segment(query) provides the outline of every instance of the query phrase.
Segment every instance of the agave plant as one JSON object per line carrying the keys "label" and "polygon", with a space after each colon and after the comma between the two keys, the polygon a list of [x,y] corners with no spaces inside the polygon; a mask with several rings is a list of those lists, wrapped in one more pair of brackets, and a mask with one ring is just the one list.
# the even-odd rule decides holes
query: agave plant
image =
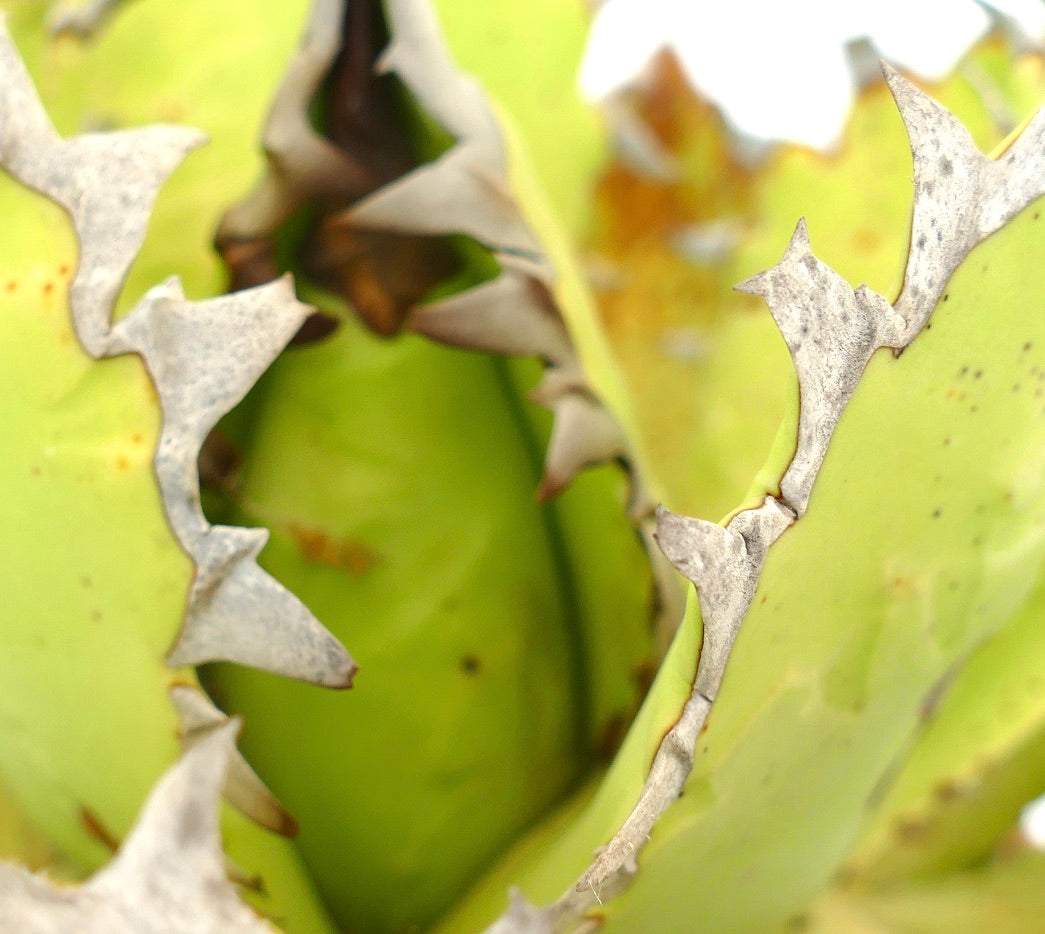
{"label": "agave plant", "polygon": [[1040,205],[1045,189],[1045,110],[1032,115],[1045,89],[1042,60],[987,41],[961,73],[926,92],[891,68],[863,93],[838,155],[782,146],[755,168],[733,156],[719,117],[682,87],[669,62],[630,105],[656,140],[661,174],[612,156],[607,131],[572,89],[586,22],[572,4],[402,0],[296,3],[106,3],[54,17],[41,2],[11,2],[0,48],[0,192],[6,221],[0,270],[6,558],[0,720],[0,839],[5,857],[48,875],[0,864],[0,929],[15,931],[769,931],[1038,931],[1045,863],[1014,831],[1021,806],[1045,789],[1042,608],[1045,375]]}

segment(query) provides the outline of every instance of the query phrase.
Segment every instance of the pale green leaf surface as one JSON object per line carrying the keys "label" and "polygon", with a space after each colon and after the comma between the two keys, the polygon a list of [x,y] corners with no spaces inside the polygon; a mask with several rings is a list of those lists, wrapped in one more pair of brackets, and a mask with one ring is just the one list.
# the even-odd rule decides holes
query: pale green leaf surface
{"label": "pale green leaf surface", "polygon": [[[263,520],[274,532],[265,562],[355,648],[367,672],[351,697],[327,696],[235,669],[207,674],[207,684],[222,703],[248,717],[245,749],[254,765],[301,821],[301,850],[342,922],[374,929],[430,915],[516,832],[558,798],[585,765],[597,732],[628,712],[635,692],[632,673],[644,644],[642,554],[617,501],[596,476],[582,478],[576,508],[595,504],[603,536],[589,545],[618,576],[613,626],[618,636],[586,662],[596,632],[586,632],[591,586],[582,562],[563,541],[556,510],[533,502],[540,456],[507,374],[487,357],[441,348],[409,335],[389,344],[346,321],[335,339],[285,355],[260,385],[238,499],[252,521]],[[289,758],[273,736],[307,737]],[[353,751],[351,769],[325,752],[331,746]],[[589,665],[604,669],[593,687]],[[387,890],[403,892],[389,908]]]}
{"label": "pale green leaf surface", "polygon": [[[1,463],[3,527],[19,536],[6,551],[3,624],[3,747],[0,768],[35,821],[74,859],[95,865],[104,852],[85,832],[76,810],[85,807],[115,833],[123,834],[151,783],[175,756],[174,718],[163,689],[169,677],[162,660],[178,625],[191,569],[165,524],[150,457],[158,434],[158,413],[144,369],[135,358],[92,362],[75,343],[64,293],[76,254],[63,212],[3,177],[0,190],[5,216],[19,231],[15,257],[4,256],[0,297],[4,369],[0,408],[7,439]],[[98,528],[109,530],[105,547],[98,548]],[[91,716],[69,721],[73,711],[91,711]],[[127,705],[128,692],[140,701]]]}
{"label": "pale green leaf surface", "polygon": [[794,917],[786,930],[806,934],[898,934],[981,934],[986,931],[997,931],[1006,934],[1039,934],[1045,914],[1045,856],[1039,853],[1024,853],[981,868],[924,881],[900,881],[879,891],[854,891],[832,892],[817,900],[810,910]]}
{"label": "pale green leaf surface", "polygon": [[61,930],[74,930],[88,934],[138,934],[163,931],[172,934],[217,931],[233,934],[262,934],[275,930],[242,904],[227,877],[218,831],[217,800],[228,758],[234,743],[235,725],[229,723],[189,752],[158,781],[131,833],[112,862],[81,886],[56,886],[43,877],[9,865],[0,865],[0,929],[28,934],[48,934]]}
{"label": "pale green leaf surface", "polygon": [[[5,464],[5,528],[21,535],[5,576],[8,674],[4,676],[5,734],[2,772],[28,813],[75,861],[94,866],[105,852],[97,837],[121,837],[152,778],[174,757],[174,717],[165,695],[171,676],[162,659],[177,632],[192,571],[165,522],[151,461],[161,421],[155,393],[138,358],[130,357],[93,363],[79,348],[69,325],[65,291],[78,260],[67,222],[59,210],[4,179],[3,188],[9,230],[16,233],[4,256],[5,376],[11,380],[4,417],[11,446]],[[269,871],[268,845],[282,852],[268,907],[291,906],[305,919],[321,917],[309,903],[311,895],[284,842],[261,841],[257,830],[240,852],[252,871]],[[15,169],[56,185],[45,173],[49,158],[66,158],[46,128],[19,141],[18,132],[37,121],[32,105],[7,116]],[[125,240],[86,236],[86,261],[95,275],[86,289],[114,296]],[[105,136],[72,142],[84,156],[62,183],[86,185],[89,197],[74,200],[80,223],[96,223],[89,213],[103,203],[90,188],[90,160],[104,155]],[[18,4],[13,25],[37,37],[39,5]],[[93,327],[107,328],[104,305],[89,310]],[[18,98],[21,84],[9,75],[4,90]],[[138,164],[147,175],[148,156]],[[99,548],[98,529],[107,533]]]}
{"label": "pale green leaf surface", "polygon": [[912,737],[910,750],[902,750],[895,774],[887,773],[883,799],[874,801],[869,824],[856,851],[846,863],[845,876],[865,885],[880,885],[904,877],[929,875],[968,865],[989,855],[1015,824],[1022,806],[1045,789],[1045,700],[1042,689],[1042,672],[1045,668],[1045,631],[1042,626],[1043,598],[1041,585],[1004,629],[976,649],[965,665],[941,683],[940,698],[925,712],[926,722]]}
{"label": "pale green leaf surface", "polygon": [[[684,642],[679,642],[668,656],[665,668],[627,742],[593,804],[561,834],[557,834],[555,845],[543,861],[526,864],[526,852],[532,852],[531,841],[521,845],[519,851],[477,888],[470,899],[448,925],[448,929],[467,929],[467,924],[457,928],[458,919],[490,919],[490,905],[495,903],[497,886],[502,892],[511,880],[519,883],[527,897],[539,903],[554,897],[566,878],[575,876],[578,868],[586,864],[594,848],[604,842],[635,800],[656,744],[675,718],[689,692],[694,653],[692,643],[683,649]],[[885,89],[867,93],[849,132],[864,145],[853,144],[847,155],[865,172],[871,172],[870,153],[878,152],[867,139],[877,136],[891,125],[882,143],[896,146],[895,163],[889,171],[895,191],[893,197],[898,207],[896,229],[888,229],[878,220],[878,240],[873,252],[880,269],[894,267],[903,242],[903,231],[899,221],[904,212],[903,205],[909,194],[904,194],[902,178],[909,172],[909,161],[899,119]],[[860,173],[860,169],[847,169],[845,160],[838,166],[839,174],[822,179],[825,169],[822,159],[793,149],[784,152],[767,176],[765,192],[760,197],[760,203],[771,207],[775,199],[792,197],[786,186],[778,183],[780,175],[794,181],[780,166],[801,166],[798,195],[807,194],[819,186],[843,185],[847,170]],[[811,203],[822,225],[836,234],[827,238],[828,253],[839,248],[838,230],[844,230],[846,219],[853,219],[837,206],[848,203],[837,190],[831,197],[812,198]],[[762,470],[763,481],[753,488],[752,497],[775,488],[783,465],[787,463],[794,448],[793,429],[789,440],[786,428],[778,436],[778,449],[771,460],[777,467]],[[863,653],[876,645],[875,637],[866,635],[854,648],[839,651],[842,656],[831,665],[861,666]],[[825,858],[823,871],[827,872],[841,856],[846,840],[852,840],[858,818],[853,818],[849,826],[842,829],[833,844],[835,852]],[[727,695],[719,704],[720,712],[711,718],[714,724],[724,705],[752,703],[756,706],[768,703],[756,690],[746,695]],[[840,673],[824,680],[842,699],[834,698],[835,703],[845,703],[847,673]],[[700,619],[695,615],[682,629],[688,640],[694,639]],[[980,123],[972,121],[979,137],[990,139],[990,125],[979,116]],[[847,606],[858,605],[868,593],[838,596]],[[798,641],[806,651],[813,652],[819,642],[803,634]],[[767,316],[759,326],[779,345],[779,339]],[[823,726],[829,735],[833,731],[845,732],[845,726],[831,723],[830,718]],[[1033,66],[1022,78],[1032,83],[1041,77]],[[877,571],[870,584],[872,595],[877,593],[880,584]],[[867,252],[867,237],[859,237],[852,243]],[[875,213],[869,198],[865,208],[869,225]],[[785,660],[778,661],[786,679],[791,669]],[[777,739],[770,737],[764,741],[771,747],[780,749]],[[893,736],[894,748],[900,744],[903,731]],[[818,580],[819,572],[809,571],[810,580]],[[784,208],[762,207],[770,214]],[[895,272],[887,273],[884,281],[897,278]],[[790,532],[778,547],[782,547],[795,532]],[[852,568],[853,574],[859,583],[859,570]],[[744,801],[744,795],[738,792],[735,800]],[[640,197],[634,203],[637,208],[642,204]],[[542,828],[535,836],[549,832]],[[869,609],[875,610],[873,598]],[[643,375],[654,371],[648,367]],[[782,649],[769,650],[782,654]],[[673,406],[665,411],[677,411]]]}
{"label": "pale green leaf surface", "polygon": [[596,172],[606,157],[606,132],[597,110],[581,98],[575,78],[587,35],[587,17],[584,3],[571,0],[538,0],[526,4],[515,0],[493,0],[480,6],[460,0],[436,0],[435,4],[452,53],[461,69],[477,75],[490,95],[518,128],[533,162],[540,184],[565,230],[575,237],[588,227],[591,210],[591,192]]}
{"label": "pale green leaf surface", "polygon": [[[1039,495],[1042,479],[1042,403],[1034,384],[1045,340],[1041,318],[1026,314],[1021,296],[1039,294],[1045,285],[1040,266],[1023,261],[1042,247],[1039,203],[975,251],[951,281],[930,325],[898,361],[882,350],[872,361],[835,435],[806,516],[772,550],[683,798],[655,831],[633,889],[606,907],[618,930],[640,929],[652,911],[671,929],[696,916],[705,930],[763,930],[782,921],[816,893],[855,840],[861,807],[919,722],[920,712],[941,677],[985,639],[1005,627],[1033,591],[1045,557],[1045,516]],[[694,880],[692,901],[669,896],[684,877]],[[757,878],[761,897],[755,901],[744,894]]]}
{"label": "pale green leaf surface", "polygon": [[[605,173],[598,188],[598,211],[589,242],[600,312],[623,374],[643,449],[655,465],[666,505],[691,515],[714,519],[733,511],[742,500],[750,506],[769,486],[749,487],[779,426],[793,378],[785,347],[760,301],[732,291],[738,281],[775,263],[799,216],[806,216],[820,257],[854,285],[866,282],[886,296],[899,285],[907,233],[902,220],[908,215],[910,159],[901,121],[884,83],[873,84],[861,93],[837,152],[824,154],[799,146],[782,146],[756,168],[746,167],[729,148],[727,133],[715,111],[689,92],[677,70],[662,60],[655,81],[636,106],[678,169],[675,180],[657,180],[619,161]],[[999,41],[988,41],[970,54],[967,67],[930,91],[966,124],[979,146],[988,151],[1011,127],[997,125],[969,72],[986,73],[997,86],[990,95],[1019,117],[1035,106],[1045,89],[1041,58],[1031,55],[1014,58]]]}

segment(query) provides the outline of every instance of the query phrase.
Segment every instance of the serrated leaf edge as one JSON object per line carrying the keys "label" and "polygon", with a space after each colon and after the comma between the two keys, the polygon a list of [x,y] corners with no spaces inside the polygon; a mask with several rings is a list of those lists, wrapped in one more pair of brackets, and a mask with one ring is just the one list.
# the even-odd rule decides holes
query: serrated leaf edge
{"label": "serrated leaf edge", "polygon": [[112,861],[83,885],[62,886],[12,865],[0,862],[0,930],[28,934],[50,934],[55,931],[77,931],[86,934],[138,934],[146,930],[185,934],[222,931],[231,934],[270,934],[275,930],[242,903],[227,877],[218,826],[218,802],[240,723],[233,720],[218,727],[191,747],[156,784],[126,841]]}
{"label": "serrated leaf edge", "polygon": [[171,665],[193,665],[212,660],[229,660],[330,687],[349,687],[356,663],[299,600],[258,566],[255,559],[268,536],[265,530],[211,526],[200,507],[197,462],[202,441],[218,419],[241,399],[298,328],[311,309],[295,300],[289,279],[202,302],[187,301],[176,277],[150,290],[123,319],[112,325],[113,310],[129,269],[140,248],[158,190],[188,152],[205,142],[197,130],[163,125],[61,139],[51,123],[7,30],[6,19],[0,21],[0,163],[13,178],[63,207],[72,219],[80,250],[79,262],[68,292],[74,333],[87,353],[96,359],[136,352],[144,361],[160,400],[164,420],[153,464],[172,531],[197,568],[181,629],[167,659]]}
{"label": "serrated leaf edge", "polygon": [[660,817],[680,795],[693,765],[696,742],[717,695],[731,651],[757,587],[769,548],[807,509],[811,492],[835,429],[874,351],[888,347],[898,354],[922,331],[954,271],[976,246],[1045,192],[1045,107],[1039,110],[1016,139],[993,160],[981,154],[958,119],[884,62],[882,69],[906,127],[914,162],[914,192],[910,244],[902,290],[893,304],[863,284],[856,290],[812,253],[805,221],[800,219],[780,263],[738,285],[738,290],[763,295],[791,354],[800,387],[799,427],[795,453],[781,481],[779,499],[768,495],[761,506],[737,512],[724,526],[659,509],[656,538],[666,556],[694,586],[701,609],[703,641],[690,697],[658,748],[639,799],[626,821],[578,880],[555,902],[537,909],[514,892],[509,910],[486,929],[489,934],[547,934],[584,929],[588,913],[625,889],[639,870],[638,857]]}

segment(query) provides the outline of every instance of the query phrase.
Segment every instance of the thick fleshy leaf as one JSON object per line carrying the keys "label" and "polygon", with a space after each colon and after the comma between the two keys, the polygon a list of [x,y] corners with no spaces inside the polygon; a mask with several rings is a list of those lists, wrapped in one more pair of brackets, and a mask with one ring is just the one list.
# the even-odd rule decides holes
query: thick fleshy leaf
{"label": "thick fleshy leaf", "polygon": [[[643,86],[615,107],[652,138],[673,170],[665,177],[622,155],[604,174],[598,187],[596,221],[587,240],[589,264],[600,311],[638,416],[633,426],[656,468],[664,501],[672,510],[716,519],[770,491],[778,475],[753,485],[786,407],[795,404],[792,371],[779,333],[760,299],[732,291],[735,283],[776,262],[799,216],[806,216],[819,256],[854,286],[864,281],[887,298],[896,295],[902,280],[902,256],[909,231],[903,223],[889,223],[909,211],[910,158],[901,120],[884,81],[864,88],[838,150],[825,154],[792,145],[765,153],[755,165],[738,156],[716,110],[688,90],[674,62],[663,55]],[[973,50],[966,65],[930,91],[933,96],[958,116],[983,150],[996,145],[1021,116],[1036,107],[1044,86],[1040,59],[1033,55],[1013,55],[996,39]]]}
{"label": "thick fleshy leaf", "polygon": [[1041,854],[1025,853],[986,865],[928,880],[902,881],[879,890],[865,891],[858,888],[825,894],[810,909],[792,918],[792,926],[810,934],[834,934],[839,931],[859,931],[868,934],[892,934],[897,931],[916,931],[920,934],[976,934],[989,930],[1002,931],[1006,934],[1035,934],[1040,930],[1045,904],[1045,858]]}
{"label": "thick fleshy leaf", "polygon": [[[298,832],[297,823],[272,794],[235,748],[230,755],[223,793],[228,800],[260,825],[287,836],[294,836]],[[193,685],[178,684],[173,686],[170,693],[181,723],[180,739],[183,749],[191,748],[223,726],[230,719],[214,706],[204,693]]]}
{"label": "thick fleshy leaf", "polygon": [[141,932],[259,934],[275,930],[241,902],[225,875],[225,866],[218,832],[217,805],[237,726],[230,722],[196,745],[158,782],[132,832],[113,861],[82,886],[60,886],[18,868],[0,864],[0,930],[42,934],[72,929],[89,934],[137,934]]}
{"label": "thick fleshy leaf", "polygon": [[[195,130],[126,130],[62,139],[51,127],[6,42],[4,95],[18,105],[0,146],[34,185],[71,201],[81,237],[95,236],[79,255],[64,211],[3,175],[0,190],[9,236],[3,243],[0,302],[6,402],[0,414],[8,437],[1,477],[5,529],[19,541],[9,545],[0,622],[4,646],[0,771],[18,806],[67,854],[75,872],[95,867],[124,835],[148,787],[176,755],[177,720],[166,693],[171,681],[192,678],[163,665],[183,615],[194,571],[169,526],[151,460],[162,434],[156,389],[137,354],[96,361],[80,350],[64,297],[72,279],[75,320],[114,351],[144,338],[141,349],[160,370],[187,355],[161,335],[150,353],[147,332],[174,319],[203,318],[222,307],[184,301],[167,289],[160,315],[146,314],[144,305],[109,331],[112,306],[85,304],[115,296],[126,273],[135,284],[164,266],[162,258],[176,243],[196,289],[208,274],[197,225],[207,225],[206,190],[224,192],[222,182],[199,183],[176,171],[171,185],[181,191],[174,201],[162,190],[147,226],[141,209],[115,210],[109,231],[104,216],[120,193],[153,205],[147,187],[172,169],[169,142],[199,140]],[[155,102],[176,98],[175,73],[163,64],[188,20],[185,7],[145,60],[140,39],[123,30],[139,13],[117,16],[104,36],[88,48],[61,39],[61,52],[43,37],[41,4],[13,4],[8,15],[29,60],[65,129],[102,124],[120,127],[158,115]],[[228,818],[236,856],[248,876],[264,879],[265,894],[252,893],[263,910],[291,917],[290,929],[321,930],[327,924],[290,845],[232,815]],[[185,444],[171,468],[172,512],[191,517],[196,486],[194,452]],[[107,57],[125,41],[123,94],[108,94],[115,67]],[[270,290],[271,308],[299,317],[303,306],[286,300],[285,285]],[[227,305],[247,333],[236,336],[241,350],[251,351],[250,319]],[[144,155],[151,135],[162,144],[159,164]],[[128,263],[144,234],[146,246],[128,274]],[[206,408],[179,400],[193,419]],[[217,125],[227,157],[227,122]],[[106,161],[105,141],[115,140],[113,159]],[[182,222],[187,205],[200,214]],[[208,328],[183,328],[196,337]],[[235,158],[223,158],[234,175]]]}
{"label": "thick fleshy leaf", "polygon": [[[275,100],[264,134],[271,167],[254,194],[227,212],[218,238],[233,261],[244,243],[264,241],[295,210],[310,202],[319,202],[327,212],[316,241],[323,266],[333,258],[348,265],[336,276],[364,318],[381,333],[398,330],[410,314],[417,315],[419,330],[453,345],[540,355],[552,368],[534,396],[559,417],[568,410],[572,424],[552,433],[541,490],[547,496],[562,490],[583,466],[615,459],[639,468],[624,431],[607,433],[599,395],[582,372],[575,349],[558,341],[556,357],[545,357],[547,322],[566,333],[570,325],[555,289],[557,271],[522,207],[507,137],[484,91],[473,77],[461,71],[449,55],[434,10],[423,0],[388,0],[384,5],[390,39],[373,64],[379,74],[395,73],[432,120],[453,138],[447,150],[435,158],[388,180],[375,167],[365,179],[366,157],[352,173],[332,174],[325,169],[329,144],[321,145],[306,119],[318,76],[330,67],[337,49],[319,38],[339,26],[348,37],[339,67],[365,71],[366,61],[352,58],[379,38],[377,4],[362,5],[372,13],[338,12],[332,3],[317,4],[305,38]],[[427,326],[423,295],[436,282],[423,272],[411,273],[420,279],[404,294],[394,288],[387,267],[395,244],[413,243],[430,257],[416,267],[425,270],[438,246],[416,238],[465,234],[489,251],[502,269],[491,286],[479,286],[480,296],[467,291],[440,300],[432,316],[444,325]],[[349,125],[338,142],[342,153],[374,146],[364,127]],[[652,508],[640,483],[636,485],[633,513],[646,517]],[[380,87],[373,81],[363,87],[381,109]],[[370,156],[372,165],[384,167],[396,160],[377,156]],[[347,106],[333,98],[326,103],[331,110]],[[575,397],[590,403],[574,406]],[[343,212],[332,210],[340,200]]]}
{"label": "thick fleshy leaf", "polygon": [[[282,674],[340,688],[349,685],[355,663],[299,602],[253,563],[265,540],[262,531],[212,529],[198,505],[197,459],[205,435],[222,414],[238,402],[304,320],[306,312],[285,284],[196,306],[187,302],[175,279],[150,291],[116,327],[109,326],[117,297],[139,248],[158,188],[190,148],[202,141],[197,131],[161,127],[60,140],[47,117],[10,38],[0,36],[0,68],[3,74],[0,163],[17,179],[64,207],[71,215],[80,247],[79,264],[68,289],[73,323],[80,344],[95,358],[134,352],[143,357],[160,397],[164,423],[154,460],[165,508],[176,536],[198,568],[183,631],[172,653],[172,664],[191,664],[219,658],[266,666]],[[265,597],[248,602],[242,597],[260,589]],[[256,637],[255,624],[265,629],[264,641]]]}
{"label": "thick fleshy leaf", "polygon": [[[771,528],[758,514],[775,503],[737,513],[727,525],[738,537],[666,516],[662,530],[669,555],[698,588],[705,636],[694,694],[662,744],[633,813],[584,876],[545,915],[557,923],[595,908],[620,930],[641,929],[654,916],[669,928],[684,926],[697,911],[703,930],[755,930],[779,924],[823,883],[855,836],[857,810],[905,742],[922,702],[950,666],[962,663],[975,643],[999,629],[1035,586],[1045,553],[1039,513],[1022,496],[1005,521],[1022,554],[1018,567],[1001,557],[1011,546],[985,540],[935,521],[955,510],[954,522],[977,526],[983,519],[942,496],[939,485],[948,474],[971,489],[990,489],[1000,474],[1021,489],[1041,487],[1040,407],[1032,396],[996,381],[971,411],[989,408],[996,414],[971,425],[965,407],[940,412],[937,385],[976,346],[1003,372],[1042,344],[1040,321],[1021,318],[1016,299],[995,300],[989,340],[962,278],[951,286],[936,277],[937,262],[925,262],[916,223],[904,294],[949,301],[931,334],[905,353],[902,367],[881,351],[861,382],[865,367],[876,349],[906,344],[914,337],[885,300],[863,287],[855,291],[810,253],[802,223],[780,265],[743,285],[764,292],[788,343],[802,388],[796,452],[778,487],[799,525],[766,552],[791,520]],[[986,193],[975,185],[933,217],[943,256],[958,237],[960,259],[995,227],[989,221],[965,236],[967,215],[987,212],[1001,190],[1007,215],[1033,202],[1043,182],[1035,168],[1045,141],[1035,119],[988,170],[994,181]],[[857,646],[882,646],[872,658],[842,653],[837,685],[830,669],[811,684],[800,674],[802,648],[821,658],[830,640],[823,625],[845,626]],[[722,701],[733,700],[703,728],[733,638],[721,649],[719,614],[736,601],[734,635],[743,623],[760,632],[730,664]],[[726,854],[754,859],[762,897],[754,902],[725,894],[746,876]],[[888,77],[907,124],[920,124],[923,95],[892,73]],[[956,581],[974,574],[982,583],[976,609],[937,595],[927,607],[919,593],[962,589]],[[942,157],[918,169],[914,217],[923,191],[950,177],[953,166]],[[836,574],[827,572],[827,556],[845,548],[832,542],[855,525],[863,532]],[[984,433],[976,447],[963,445],[960,463],[936,464],[958,433]],[[909,451],[910,465],[898,471],[893,446],[881,448],[885,418]],[[1005,234],[1035,243],[1037,213],[1027,211]],[[686,788],[685,798],[667,810],[656,828],[643,816],[651,799],[673,801]],[[882,609],[869,590],[877,566],[894,579]],[[771,644],[769,630],[786,631],[788,612],[808,635]],[[729,578],[746,548],[755,560],[745,586]],[[679,886],[695,872],[699,883],[691,900],[678,898]],[[986,431],[1010,429],[988,460]],[[1034,288],[1032,275],[1015,268],[1012,288]],[[1004,248],[992,243],[980,250],[985,270]],[[843,784],[828,778],[849,759],[853,778]],[[640,869],[633,887],[623,896],[599,905]],[[804,865],[797,875],[785,853],[800,845]],[[861,505],[889,496],[872,522]],[[753,807],[752,781],[763,782],[762,805]],[[900,482],[888,494],[880,484],[892,471]],[[687,759],[696,758],[696,770],[683,787]],[[904,689],[871,690],[873,684],[902,682]],[[919,651],[898,646],[921,638],[929,643]],[[813,740],[821,747],[814,758],[803,755]],[[941,504],[934,509],[912,505],[932,499]],[[826,472],[808,500],[821,464]],[[911,133],[918,166],[918,132]],[[793,720],[786,739],[780,726]]]}

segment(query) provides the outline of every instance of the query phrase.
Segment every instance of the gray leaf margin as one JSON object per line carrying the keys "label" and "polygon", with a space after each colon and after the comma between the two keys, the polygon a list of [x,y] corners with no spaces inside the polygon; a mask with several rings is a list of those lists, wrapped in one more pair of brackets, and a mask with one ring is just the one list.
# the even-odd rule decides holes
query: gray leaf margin
{"label": "gray leaf margin", "polygon": [[684,610],[676,579],[653,542],[656,500],[648,487],[642,458],[619,421],[586,376],[563,311],[555,295],[556,269],[513,195],[504,133],[483,87],[455,64],[430,0],[382,0],[392,38],[375,66],[380,73],[394,72],[427,111],[456,141],[443,155],[376,189],[357,164],[313,129],[307,113],[317,89],[340,50],[340,26],[347,0],[313,0],[303,37],[277,91],[261,137],[269,168],[253,192],[226,212],[219,229],[218,242],[268,235],[317,193],[339,194],[354,202],[336,218],[345,228],[424,235],[465,234],[491,252],[501,270],[494,279],[452,296],[413,308],[408,326],[417,333],[447,345],[501,355],[538,357],[545,365],[544,374],[528,398],[554,414],[537,496],[543,502],[567,488],[577,474],[589,466],[615,462],[625,467],[629,482],[627,513],[643,540],[651,564],[656,598],[655,631],[669,639]]}
{"label": "gray leaf margin", "polygon": [[142,242],[157,191],[186,155],[206,140],[197,130],[164,125],[107,133],[87,133],[63,140],[52,126],[6,27],[6,19],[0,17],[0,166],[13,178],[63,207],[72,219],[81,255],[68,293],[74,331],[84,350],[95,359],[136,352],[152,378],[162,411],[162,428],[154,458],[154,468],[171,530],[196,567],[182,625],[166,661],[173,666],[192,666],[215,660],[232,661],[326,687],[349,687],[357,666],[349,654],[296,597],[258,566],[255,559],[269,538],[266,530],[210,525],[200,506],[197,460],[202,443],[217,421],[241,400],[290,339],[312,309],[296,300],[289,277],[249,290],[199,302],[187,300],[176,277],[149,290],[123,319],[111,323],[115,302]]}
{"label": "gray leaf margin", "polygon": [[568,931],[587,931],[597,924],[585,915],[625,889],[639,870],[638,857],[661,815],[677,800],[693,767],[696,744],[721,685],[728,659],[757,587],[770,546],[807,511],[812,489],[837,425],[873,353],[885,347],[898,354],[913,341],[927,323],[951,275],[972,249],[1045,193],[1045,106],[995,160],[982,155],[961,122],[883,61],[882,69],[907,131],[914,162],[914,193],[909,252],[901,292],[893,304],[863,284],[856,289],[813,254],[805,219],[800,219],[782,258],[775,266],[735,286],[740,291],[763,296],[791,354],[799,384],[800,406],[796,451],[780,483],[780,497],[767,495],[760,506],[737,512],[724,526],[658,509],[656,539],[667,558],[695,587],[703,622],[703,642],[689,699],[659,747],[638,800],[628,818],[579,879],[553,903],[538,908],[513,889],[507,911],[486,929],[487,934],[561,934]]}
{"label": "gray leaf margin", "polygon": [[219,796],[233,755],[239,722],[231,719],[190,747],[154,787],[137,821],[116,857],[83,885],[61,886],[16,866],[0,862],[0,930],[22,934],[53,934],[57,931],[74,931],[91,934],[274,934],[276,929],[244,905],[228,878],[220,839],[218,813]]}
{"label": "gray leaf margin", "polygon": [[[109,322],[115,300],[142,238],[158,187],[202,137],[191,130],[163,127],[60,139],[50,124],[13,45],[0,21],[0,163],[17,179],[63,206],[73,218],[83,254],[69,294],[77,334],[86,351],[97,358],[131,352],[141,354],[156,383],[165,417],[155,466],[173,529],[199,568],[182,632],[170,654],[171,664],[194,664],[220,657],[320,684],[346,686],[355,667],[349,655],[292,595],[258,568],[254,560],[268,534],[263,530],[209,526],[200,511],[195,463],[203,438],[220,416],[242,398],[307,315],[286,279],[230,297],[188,303],[174,278],[153,289],[114,327]],[[736,287],[764,297],[794,359],[801,397],[797,451],[781,482],[781,496],[736,514],[725,526],[658,510],[657,540],[665,554],[696,589],[704,625],[704,641],[690,699],[658,750],[642,793],[630,817],[581,878],[551,905],[539,909],[514,892],[507,912],[487,930],[497,933],[577,930],[595,904],[621,891],[638,870],[637,857],[659,817],[677,797],[691,771],[696,739],[718,692],[728,657],[759,580],[768,549],[804,513],[833,432],[872,354],[885,346],[899,352],[921,332],[952,273],[974,247],[1045,192],[1045,108],[996,161],[983,157],[960,122],[887,65],[882,67],[908,132],[914,159],[915,194],[910,247],[902,292],[893,304],[864,285],[855,290],[812,253],[804,219],[800,221],[780,263]],[[213,722],[151,795],[142,824],[158,811],[170,815],[172,788],[217,796],[236,726]],[[0,866],[0,883],[50,903],[83,896],[59,892],[29,874]],[[268,654],[255,651],[257,620],[242,617],[235,609],[261,580],[262,598],[255,603],[281,650]],[[134,858],[122,856],[77,893],[106,889]],[[274,598],[290,607],[291,626],[280,627],[271,610]],[[202,381],[186,380],[201,349],[208,355]],[[254,917],[241,916],[242,931],[272,930]],[[135,833],[124,853],[150,849]],[[121,220],[119,237],[101,238],[116,216]],[[127,892],[122,876],[116,891]]]}

